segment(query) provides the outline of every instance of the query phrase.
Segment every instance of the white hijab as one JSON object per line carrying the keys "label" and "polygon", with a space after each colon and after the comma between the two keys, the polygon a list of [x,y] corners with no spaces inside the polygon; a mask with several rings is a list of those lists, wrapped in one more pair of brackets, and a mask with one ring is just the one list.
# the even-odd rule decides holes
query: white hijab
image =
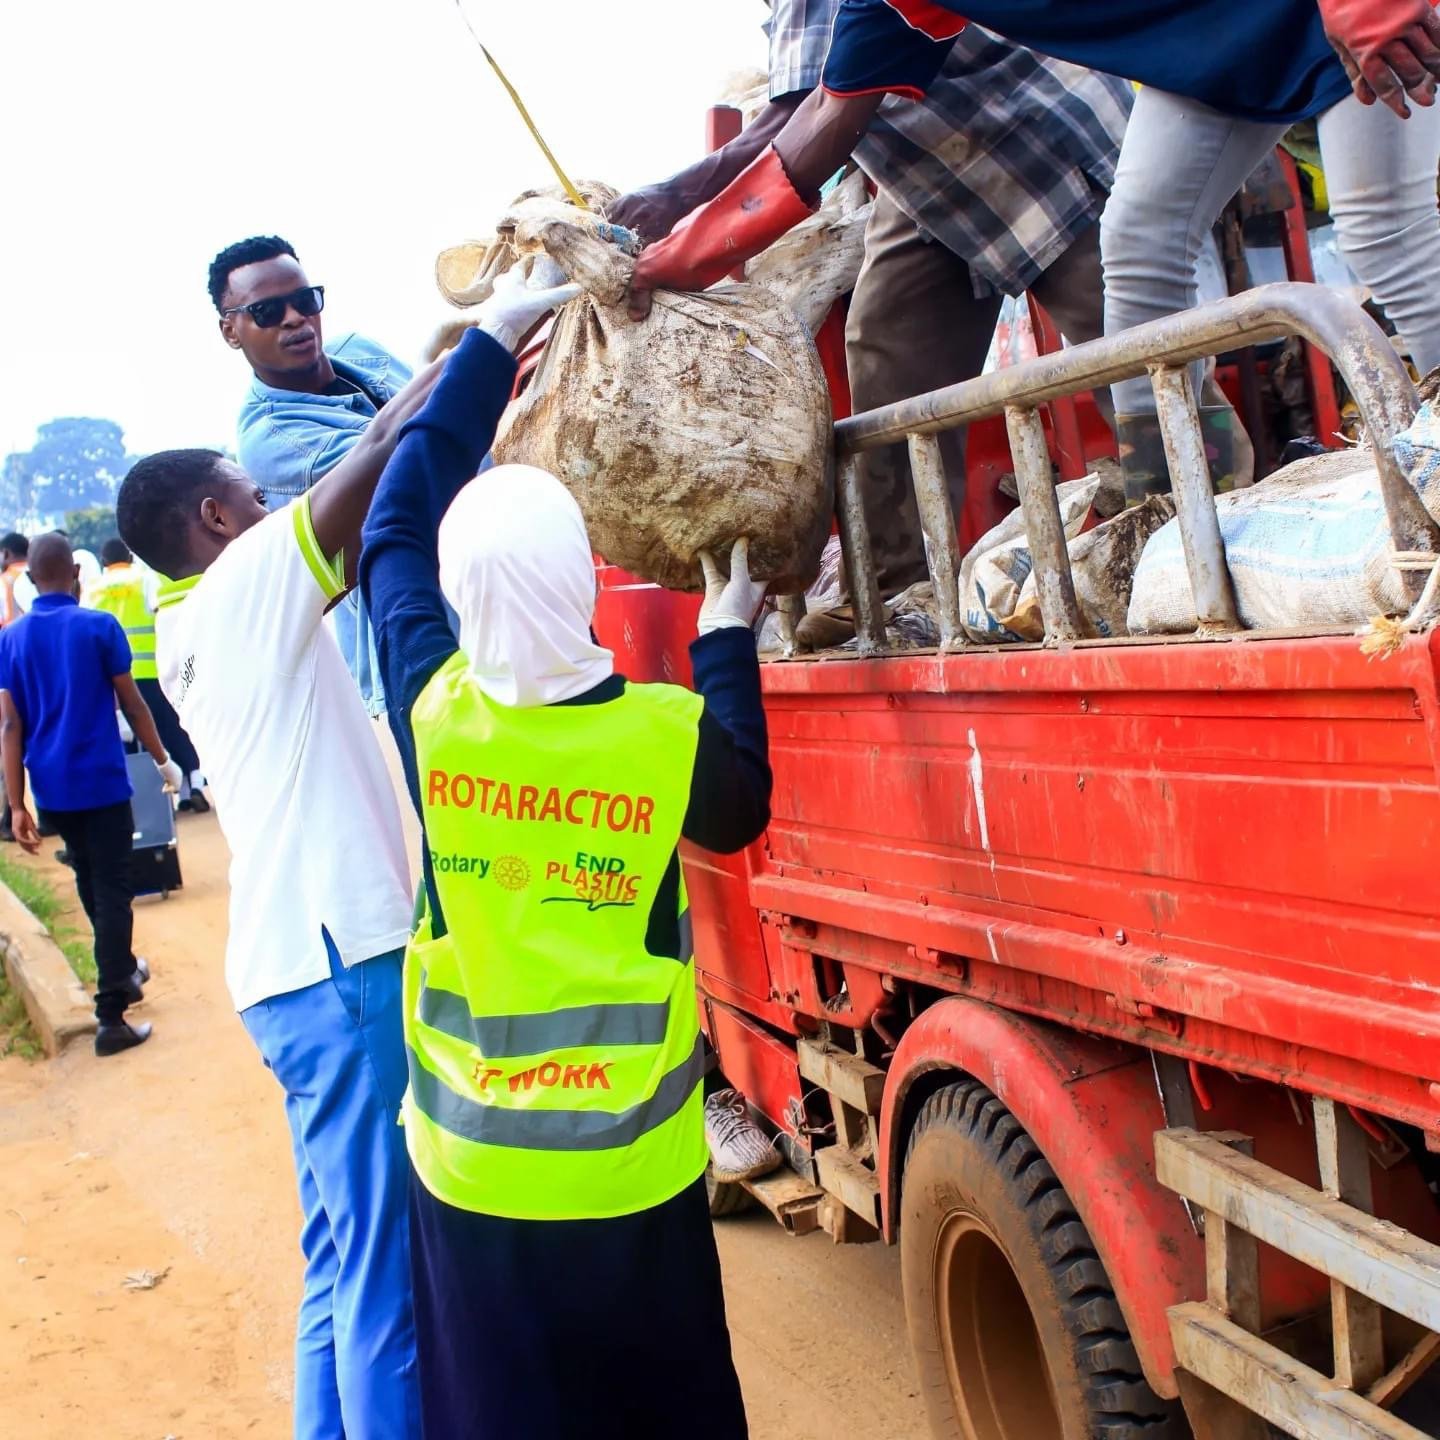
{"label": "white hijab", "polygon": [[500,705],[523,707],[551,704],[586,692],[613,673],[613,654],[592,641],[589,629],[595,602],[595,569],[587,531],[578,505],[559,480],[543,470],[523,465],[500,465],[478,475],[458,493],[440,524],[438,542],[441,590],[460,618],[460,647],[481,690]]}

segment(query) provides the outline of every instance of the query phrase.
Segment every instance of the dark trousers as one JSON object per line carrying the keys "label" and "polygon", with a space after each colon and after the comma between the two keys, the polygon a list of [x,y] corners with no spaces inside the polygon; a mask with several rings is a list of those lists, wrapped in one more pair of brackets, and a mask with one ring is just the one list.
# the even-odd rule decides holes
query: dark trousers
{"label": "dark trousers", "polygon": [[731,1354],[719,1265],[703,1177],[660,1206],[611,1219],[571,1221],[514,1221],[456,1209],[433,1197],[411,1171],[411,1259],[424,1440],[729,1440],[745,1440],[747,1430],[743,1401]]}
{"label": "dark trousers", "polygon": [[188,779],[194,771],[201,768],[197,753],[177,714],[164,694],[157,678],[137,678],[136,684],[153,716],[162,744],[184,773]]}
{"label": "dark trousers", "polygon": [[131,805],[128,800],[95,809],[43,812],[44,819],[59,833],[68,851],[80,900],[94,931],[94,953],[98,975],[95,1013],[100,1024],[120,1023],[126,1008],[128,983],[136,968],[132,947],[133,917],[132,849],[134,828]]}
{"label": "dark trousers", "polygon": [[[1002,304],[1000,295],[976,297],[969,265],[945,245],[929,238],[882,190],[877,197],[865,233],[865,258],[852,298],[846,328],[846,356],[854,410],[860,412],[974,378],[983,369]],[[905,444],[863,451],[860,457],[860,487],[881,594],[888,598],[927,577],[926,559]],[[1103,332],[1103,296],[1097,223],[1076,239],[1033,284],[1032,291],[1071,343],[1094,339]],[[965,495],[965,430],[951,429],[938,436],[955,520],[960,521]]]}

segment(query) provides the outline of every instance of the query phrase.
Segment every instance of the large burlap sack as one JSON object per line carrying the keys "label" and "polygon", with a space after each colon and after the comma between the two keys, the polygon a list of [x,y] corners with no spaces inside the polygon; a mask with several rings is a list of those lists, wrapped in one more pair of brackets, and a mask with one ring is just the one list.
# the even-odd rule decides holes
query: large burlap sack
{"label": "large burlap sack", "polygon": [[[1024,586],[1033,568],[1023,513],[1018,507],[976,542],[961,563],[959,586],[962,625],[969,639],[982,643],[1000,643],[1039,637],[1009,629],[1008,622],[1018,608]],[[1074,539],[1101,517],[1113,515],[1123,506],[1123,483],[1110,468],[1055,487],[1067,542]]]}
{"label": "large burlap sack", "polygon": [[497,461],[537,465],[557,475],[577,497],[596,548],[609,562],[672,589],[701,589],[698,550],[710,549],[724,566],[735,539],[748,536],[751,574],[786,590],[801,590],[815,578],[833,510],[831,416],[827,386],[811,338],[789,308],[759,286],[723,285],[701,294],[657,291],[649,318],[633,323],[622,307],[634,263],[615,242],[615,229],[598,217],[549,200],[533,200],[516,207],[501,225],[518,255],[546,254],[588,292],[562,308],[528,387],[506,413],[492,448]]}
{"label": "large burlap sack", "polygon": [[862,173],[855,170],[834,188],[817,211],[745,265],[746,280],[769,289],[795,311],[812,335],[816,334],[836,301],[854,289],[864,257],[864,232],[873,207]]}
{"label": "large burlap sack", "polygon": [[[1249,629],[1307,625],[1359,626],[1379,615],[1403,614],[1411,600],[1392,559],[1393,547],[1377,476],[1367,449],[1331,452],[1298,460],[1253,487],[1217,496],[1216,507],[1240,620]],[[1129,628],[1136,634],[1186,633],[1198,625],[1177,522],[1171,522],[1150,538],[1137,569],[1129,613]],[[1440,516],[1440,430],[1427,405],[1395,448],[1428,511]]]}

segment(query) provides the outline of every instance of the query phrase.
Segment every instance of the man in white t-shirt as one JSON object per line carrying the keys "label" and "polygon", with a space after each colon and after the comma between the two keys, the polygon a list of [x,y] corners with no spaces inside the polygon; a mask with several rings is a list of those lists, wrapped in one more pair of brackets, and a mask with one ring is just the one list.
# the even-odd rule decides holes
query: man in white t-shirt
{"label": "man in white t-shirt", "polygon": [[[122,538],[149,566],[175,578],[157,597],[156,634],[160,683],[206,761],[211,795],[232,854],[227,980],[242,1021],[285,1092],[304,1217],[305,1288],[296,1343],[295,1440],[408,1440],[419,1435],[407,1223],[408,1162],[397,1118],[407,1073],[401,1011],[402,952],[413,914],[398,804],[367,712],[323,617],[341,593],[384,462],[435,384],[443,360],[394,395],[341,461],[306,493],[273,514],[244,472],[212,450],[169,450],[137,462],[121,485],[116,512]],[[575,290],[528,291],[518,275],[480,308],[476,323],[512,350],[545,314]]]}
{"label": "man in white t-shirt", "polygon": [[181,577],[157,591],[156,646],[160,686],[207,761],[210,789],[231,853],[226,981],[242,1021],[283,1090],[300,1190],[306,1270],[296,1347],[295,1434],[298,1440],[346,1436],[406,1440],[419,1436],[408,1262],[407,1163],[396,1117],[407,1079],[400,1004],[403,950],[413,909],[398,804],[373,728],[323,615],[345,588],[344,555],[353,555],[369,498],[403,422],[429,391],[432,375],[400,394],[343,465],[309,494],[272,515],[245,474],[214,451],[165,451],[133,466],[117,497],[118,524],[127,543],[156,570]]}

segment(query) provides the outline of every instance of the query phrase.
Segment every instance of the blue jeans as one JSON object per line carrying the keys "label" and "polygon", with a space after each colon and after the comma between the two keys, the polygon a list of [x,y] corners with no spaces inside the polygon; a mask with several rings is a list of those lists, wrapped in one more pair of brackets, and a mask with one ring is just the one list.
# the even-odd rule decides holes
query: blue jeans
{"label": "blue jeans", "polygon": [[[1147,87],[1139,91],[1122,147],[1114,187],[1101,222],[1107,336],[1196,304],[1196,262],[1224,205],[1281,138],[1287,127],[1224,115],[1194,100]],[[1440,109],[1419,107],[1404,121],[1381,105],[1366,107],[1349,95],[1318,117],[1318,136],[1341,253],[1404,339],[1422,376],[1440,363],[1440,219],[1436,212],[1435,180],[1440,148]],[[1115,409],[1124,416],[1155,410],[1148,374],[1112,386]],[[1198,393],[1202,366],[1191,371]]]}
{"label": "blue jeans", "polygon": [[331,945],[331,979],[247,1007],[240,1018],[284,1091],[303,1216],[301,1245],[307,1263],[296,1341],[294,1427],[295,1440],[418,1440],[420,1433],[407,1216],[408,1159],[397,1117],[407,1078],[401,1016],[402,952],[391,952],[345,970]]}

